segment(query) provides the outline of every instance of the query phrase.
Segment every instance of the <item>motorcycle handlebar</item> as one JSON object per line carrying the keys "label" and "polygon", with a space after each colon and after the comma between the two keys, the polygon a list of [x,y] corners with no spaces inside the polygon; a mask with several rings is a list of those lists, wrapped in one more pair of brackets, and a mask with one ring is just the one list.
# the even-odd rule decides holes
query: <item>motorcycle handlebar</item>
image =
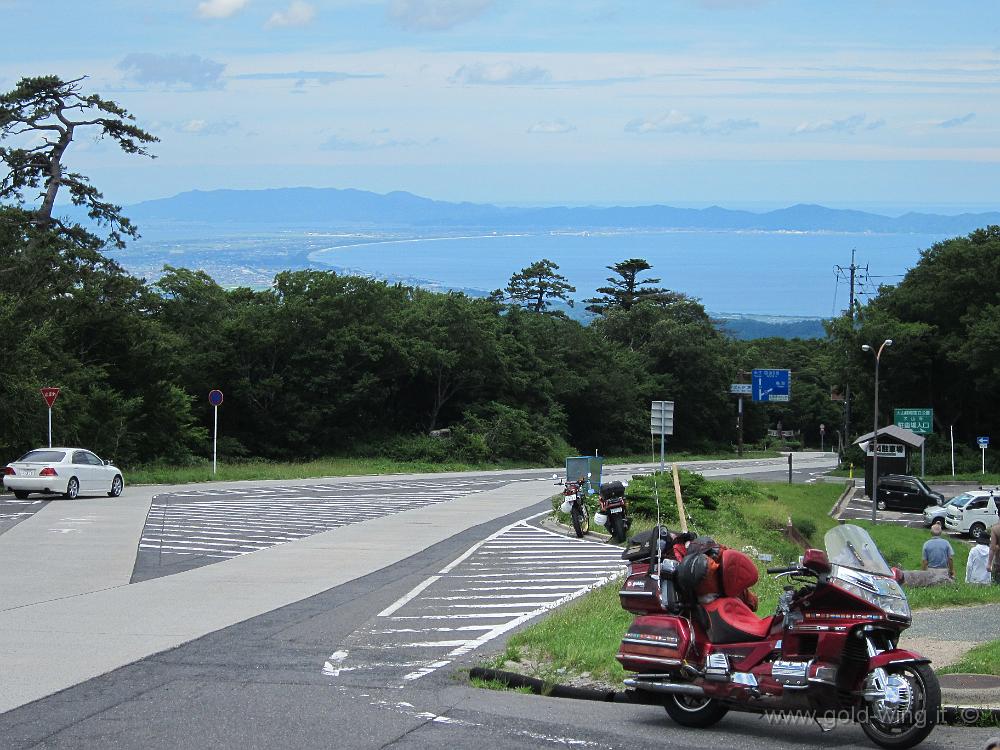
{"label": "motorcycle handlebar", "polygon": [[790,573],[799,570],[798,564],[793,566],[781,567],[767,568],[766,573],[773,575],[773,574]]}

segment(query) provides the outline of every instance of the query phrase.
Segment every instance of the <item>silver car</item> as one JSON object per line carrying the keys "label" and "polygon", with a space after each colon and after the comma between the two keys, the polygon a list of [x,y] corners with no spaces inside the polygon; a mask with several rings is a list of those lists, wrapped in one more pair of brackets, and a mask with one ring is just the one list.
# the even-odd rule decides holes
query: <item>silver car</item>
{"label": "silver car", "polygon": [[123,492],[124,484],[121,471],[109,461],[104,461],[90,451],[82,448],[42,448],[30,451],[4,468],[3,485],[19,499],[26,499],[30,493],[59,494],[66,498],[72,499],[80,495],[106,494],[110,497],[118,497]]}
{"label": "silver car", "polygon": [[928,506],[924,509],[923,514],[924,525],[929,527],[938,522],[943,530],[944,529],[948,508],[955,500],[963,495],[958,495],[948,500],[944,503],[940,505],[934,505]]}

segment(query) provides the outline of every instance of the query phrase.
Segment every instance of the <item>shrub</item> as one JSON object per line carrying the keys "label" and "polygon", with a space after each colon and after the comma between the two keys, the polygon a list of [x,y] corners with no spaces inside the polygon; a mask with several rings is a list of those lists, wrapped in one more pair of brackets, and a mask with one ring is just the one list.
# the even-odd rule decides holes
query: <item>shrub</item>
{"label": "shrub", "polygon": [[816,531],[816,524],[812,519],[801,517],[792,516],[792,521],[793,525],[803,536],[812,541]]}

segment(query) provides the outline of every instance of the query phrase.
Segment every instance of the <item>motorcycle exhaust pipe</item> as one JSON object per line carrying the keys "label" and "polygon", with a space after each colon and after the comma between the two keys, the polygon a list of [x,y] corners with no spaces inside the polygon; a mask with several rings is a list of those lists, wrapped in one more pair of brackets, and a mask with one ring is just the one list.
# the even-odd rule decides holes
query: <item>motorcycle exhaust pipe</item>
{"label": "motorcycle exhaust pipe", "polygon": [[654,682],[652,681],[629,678],[624,680],[624,684],[630,688],[670,694],[677,694],[695,696],[705,696],[705,691],[701,686],[679,683]]}

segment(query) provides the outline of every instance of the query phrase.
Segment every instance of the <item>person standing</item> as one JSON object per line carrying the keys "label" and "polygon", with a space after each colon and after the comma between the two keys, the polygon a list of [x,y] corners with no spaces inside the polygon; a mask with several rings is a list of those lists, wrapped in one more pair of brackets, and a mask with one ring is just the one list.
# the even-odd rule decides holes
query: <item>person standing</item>
{"label": "person standing", "polygon": [[921,570],[936,569],[947,569],[950,578],[954,578],[953,555],[953,550],[949,542],[941,537],[942,530],[940,524],[935,523],[931,528],[932,538],[923,544]]}
{"label": "person standing", "polygon": [[990,535],[983,531],[976,539],[976,544],[969,553],[966,566],[966,583],[991,584],[991,570],[988,564],[990,553]]}
{"label": "person standing", "polygon": [[994,584],[1000,584],[1000,521],[991,527],[990,536],[988,568],[992,574],[992,579]]}

